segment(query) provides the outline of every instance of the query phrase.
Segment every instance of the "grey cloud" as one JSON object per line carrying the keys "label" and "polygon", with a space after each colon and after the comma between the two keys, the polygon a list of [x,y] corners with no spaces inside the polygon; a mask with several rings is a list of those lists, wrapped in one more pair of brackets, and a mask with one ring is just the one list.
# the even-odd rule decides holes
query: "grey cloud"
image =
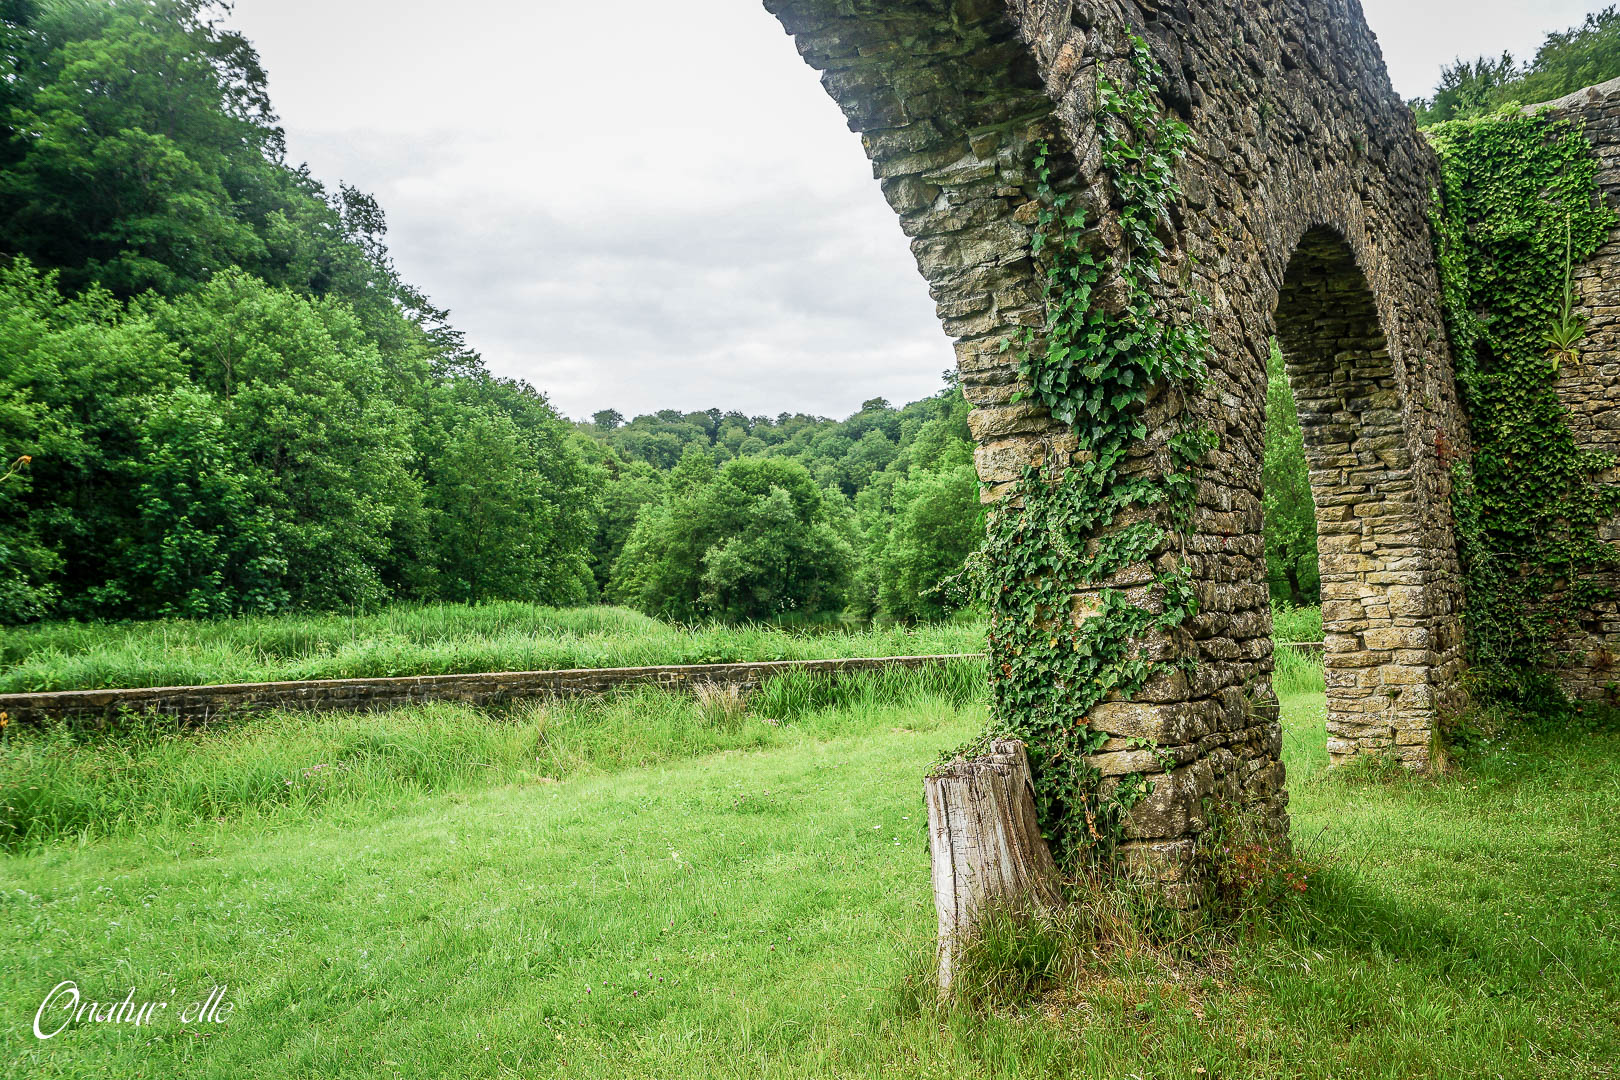
{"label": "grey cloud", "polygon": [[[589,5],[467,0],[452,14],[429,0],[238,0],[231,21],[260,46],[294,154],[326,180],[345,179],[377,194],[390,217],[392,247],[403,274],[447,307],[495,372],[529,379],[572,416],[611,406],[626,412],[715,406],[771,415],[787,409],[843,416],[874,395],[904,402],[933,392],[952,355],[899,228],[880,198],[858,143],[778,25],[754,0],[618,0],[606,22]],[[1403,95],[1426,93],[1452,56],[1512,49],[1522,59],[1549,30],[1575,23],[1602,0],[1363,0]]]}
{"label": "grey cloud", "polygon": [[732,202],[677,208],[633,197],[633,184],[616,181],[619,203],[611,215],[573,215],[538,191],[502,206],[467,197],[433,179],[473,150],[448,136],[401,148],[384,134],[307,139],[304,152],[386,180],[378,194],[390,214],[392,245],[405,272],[447,306],[496,372],[529,378],[572,416],[611,406],[629,412],[716,406],[772,414],[785,409],[844,415],[872,395],[908,400],[933,392],[952,356],[898,225],[864,174],[860,190],[784,182],[767,189],[725,192]]}

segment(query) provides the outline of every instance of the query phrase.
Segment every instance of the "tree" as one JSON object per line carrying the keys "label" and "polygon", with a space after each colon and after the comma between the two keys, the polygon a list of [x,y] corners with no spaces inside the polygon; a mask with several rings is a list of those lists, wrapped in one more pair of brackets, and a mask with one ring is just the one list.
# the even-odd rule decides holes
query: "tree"
{"label": "tree", "polygon": [[813,614],[840,609],[854,558],[837,505],[826,500],[803,465],[778,459],[735,459],[716,471],[708,458],[693,450],[686,455],[667,481],[665,499],[641,513],[614,567],[610,595],[656,616],[685,619],[708,615],[739,619],[765,618],[793,611]]}
{"label": "tree", "polygon": [[491,377],[444,312],[398,276],[386,249],[386,217],[375,199],[346,185],[329,194],[303,169],[289,167],[258,59],[247,40],[220,24],[228,6],[199,0],[0,0],[0,451],[33,463],[0,492],[0,622],[51,616],[117,617],[370,606],[398,598],[514,596],[567,604],[594,591],[587,554],[595,531],[595,481],[576,434],[530,386]]}
{"label": "tree", "polygon": [[27,472],[0,492],[0,532],[8,549],[3,574],[11,578],[5,619],[12,621],[53,613],[116,616],[131,614],[129,584],[120,577],[138,533],[137,473],[133,469],[149,413],[148,398],[165,393],[183,378],[180,351],[147,320],[129,317],[111,295],[95,290],[67,299],[57,292],[55,275],[40,274],[23,258],[0,270],[0,405],[0,441],[8,460],[26,453],[33,459]]}
{"label": "tree", "polygon": [[599,495],[599,507],[590,552],[590,564],[597,592],[606,594],[612,568],[621,553],[638,517],[644,508],[657,504],[662,496],[664,484],[663,475],[645,462],[627,462],[612,455],[612,451],[599,446],[599,452],[604,455],[596,485]]}
{"label": "tree", "polygon": [[1548,35],[1527,68],[1518,97],[1524,104],[1552,100],[1579,89],[1607,81],[1620,75],[1620,9],[1611,5],[1599,11],[1587,14],[1582,25]]}
{"label": "tree", "polygon": [[1620,8],[1613,5],[1588,15],[1580,26],[1548,34],[1532,60],[1520,67],[1509,53],[1467,61],[1459,60],[1444,68],[1433,99],[1418,99],[1412,103],[1420,124],[1426,126],[1445,121],[1475,117],[1512,103],[1528,105],[1547,101],[1620,76]]}
{"label": "tree", "polygon": [[412,467],[418,415],[398,400],[384,361],[347,304],[299,297],[236,271],[229,270],[188,296],[146,305],[156,323],[184,346],[193,381],[220,399],[226,437],[240,450],[255,502],[273,512],[277,545],[286,557],[294,602],[317,608],[371,607],[388,600],[398,567],[395,537],[401,526],[423,514],[421,482]]}
{"label": "tree", "polygon": [[126,297],[150,287],[170,292],[203,279],[212,268],[258,262],[265,250],[241,205],[266,183],[282,145],[256,56],[241,35],[224,32],[204,16],[208,6],[194,0],[155,0],[147,5],[70,3],[41,7],[24,31],[33,42],[61,40],[47,56],[37,47],[22,51],[37,62],[25,75],[9,142],[16,160],[0,178],[0,217],[8,249],[64,271],[64,282],[76,289],[95,281]]}
{"label": "tree", "polygon": [[723,618],[749,620],[766,619],[793,612],[812,614],[836,610],[843,605],[842,587],[849,574],[854,552],[832,522],[814,514],[806,516],[786,489],[775,486],[735,508],[729,530],[703,554],[700,598],[705,611]]}
{"label": "tree", "polygon": [[1303,435],[1281,352],[1273,341],[1269,360],[1264,460],[1262,474],[1264,527],[1263,534],[1269,586],[1273,601],[1298,606],[1320,602],[1320,584],[1315,513],[1303,443]]}
{"label": "tree", "polygon": [[148,413],[141,430],[138,454],[131,464],[138,480],[139,531],[121,576],[137,608],[160,615],[198,618],[273,612],[287,605],[286,564],[277,547],[271,515],[265,507],[254,505],[250,482],[233,459],[224,421],[212,396],[185,385],[147,400]]}
{"label": "tree", "polygon": [[895,511],[892,530],[878,557],[876,609],[887,619],[908,620],[942,618],[958,605],[943,587],[947,580],[960,572],[968,556],[984,542],[986,513],[980,502],[978,475],[970,462],[915,474],[898,485],[894,497]]}
{"label": "tree", "polygon": [[597,591],[591,573],[590,552],[600,508],[601,470],[588,462],[578,436],[540,393],[523,381],[498,379],[484,373],[460,378],[438,389],[424,470],[433,514],[432,540],[443,595],[471,600],[520,599],[563,605],[583,602]]}
{"label": "tree", "polygon": [[1458,60],[1442,69],[1442,76],[1432,103],[1422,103],[1421,112],[1422,123],[1442,122],[1460,116],[1476,115],[1493,107],[1507,88],[1518,84],[1520,72],[1511,54],[1504,52],[1498,58],[1480,57],[1473,62]]}
{"label": "tree", "polygon": [[483,409],[459,416],[435,462],[436,481],[431,488],[430,505],[433,511],[443,594],[452,599],[475,602],[496,598],[536,600],[544,593],[546,538],[539,526],[545,516],[543,488],[532,448],[509,416],[493,410]]}
{"label": "tree", "polygon": [[[669,409],[610,428],[581,424],[581,431],[603,449],[599,462],[608,471],[598,532],[597,576],[604,595],[641,606],[656,602],[683,614],[732,607],[733,584],[769,564],[769,551],[740,542],[718,553],[707,587],[693,570],[707,555],[711,540],[688,550],[683,547],[700,532],[677,521],[694,511],[682,502],[713,481],[717,463],[726,468],[736,459],[790,461],[801,465],[820,494],[833,531],[859,551],[846,593],[851,612],[864,616],[907,619],[937,617],[951,605],[935,586],[955,574],[981,539],[982,519],[966,417],[970,408],[950,372],[940,393],[897,409],[883,398],[871,398],[843,422],[785,412],[774,418],[713,410],[682,414]],[[768,535],[771,506],[759,505],[760,519],[746,526],[753,534]],[[667,490],[654,497],[652,478],[664,477]],[[633,505],[635,526],[625,524]]]}

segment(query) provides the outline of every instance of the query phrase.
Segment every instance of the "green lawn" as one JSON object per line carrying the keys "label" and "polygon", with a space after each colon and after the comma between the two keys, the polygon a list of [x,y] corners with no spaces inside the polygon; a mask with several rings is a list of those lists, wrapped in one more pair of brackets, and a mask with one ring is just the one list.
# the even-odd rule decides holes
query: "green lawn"
{"label": "green lawn", "polygon": [[[1319,696],[1285,698],[1296,840],[1331,867],[1274,930],[1201,962],[1169,967],[1116,957],[1085,983],[1009,1015],[935,1014],[905,988],[931,944],[933,924],[919,777],[939,750],[978,731],[982,708],[951,686],[921,685],[847,694],[827,708],[777,706],[776,723],[648,694],[495,720],[458,710],[252,723],[201,737],[150,736],[121,753],[92,752],[74,781],[88,787],[119,771],[140,774],[146,817],[30,844],[1,863],[0,978],[7,1075],[126,1077],[1098,1076],[1109,1077],[1613,1076],[1620,1061],[1619,928],[1620,740],[1608,737],[1495,755],[1454,778],[1380,783],[1325,774]],[[224,1024],[82,1025],[41,1043],[30,1032],[40,998],[66,977],[99,996],[192,1000],[222,982],[234,1009]],[[298,794],[255,801],[253,785],[199,802],[194,780],[259,770]],[[319,790],[293,767],[347,761]],[[398,765],[437,754],[459,766]]]}
{"label": "green lawn", "polygon": [[677,664],[980,652],[984,649],[985,626],[972,616],[941,624],[860,629],[719,625],[674,626],[623,608],[595,607],[559,609],[514,602],[475,605],[395,605],[373,615],[289,615],[216,620],[160,620],[126,623],[49,623],[0,629],[0,693],[327,678],[343,678]]}

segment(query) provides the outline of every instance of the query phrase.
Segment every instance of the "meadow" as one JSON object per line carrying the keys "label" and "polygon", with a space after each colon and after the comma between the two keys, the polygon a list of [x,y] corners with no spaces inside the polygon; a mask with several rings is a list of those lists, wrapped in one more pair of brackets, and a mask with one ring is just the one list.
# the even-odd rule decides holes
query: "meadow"
{"label": "meadow", "polygon": [[984,627],[980,619],[856,629],[833,625],[813,630],[764,624],[671,624],[619,607],[552,608],[513,601],[478,604],[392,605],[375,614],[343,615],[306,614],[210,620],[175,619],[105,623],[55,622],[0,629],[0,693],[266,681],[877,656],[973,653],[983,649]]}
{"label": "meadow", "polygon": [[[1295,842],[1320,868],[1301,897],[1251,926],[1086,957],[1078,976],[997,1009],[939,1008],[923,984],[934,929],[920,779],[929,762],[983,724],[982,673],[968,662],[932,671],[774,684],[749,702],[644,691],[494,715],[445,705],[383,714],[252,718],[194,733],[136,727],[104,739],[10,732],[0,795],[21,812],[0,862],[0,976],[7,1077],[962,1076],[1205,1077],[1610,1076],[1620,1058],[1620,942],[1613,899],[1620,886],[1620,739],[1602,736],[1501,747],[1440,778],[1326,769],[1320,683],[1282,695]],[[232,1007],[221,1022],[161,1016],[148,1026],[82,1023],[42,1042],[30,1030],[42,998],[64,978],[103,1000],[200,1001],[217,984]]]}
{"label": "meadow", "polygon": [[[968,612],[951,621],[870,627],[705,623],[674,625],[622,607],[555,608],[516,602],[479,604],[394,605],[369,615],[306,614],[207,620],[174,619],[120,622],[46,622],[0,630],[0,693],[313,679],[900,655],[934,655],[982,652],[985,632],[983,618]],[[1320,608],[1277,609],[1274,634],[1278,641],[1321,641]],[[1299,658],[1290,650],[1279,650],[1279,670]]]}

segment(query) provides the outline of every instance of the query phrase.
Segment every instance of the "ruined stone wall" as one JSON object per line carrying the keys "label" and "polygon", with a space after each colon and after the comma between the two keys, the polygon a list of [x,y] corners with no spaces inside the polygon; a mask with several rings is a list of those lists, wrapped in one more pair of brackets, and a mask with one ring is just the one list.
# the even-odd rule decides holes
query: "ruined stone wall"
{"label": "ruined stone wall", "polygon": [[671,691],[689,691],[701,686],[725,686],[751,692],[773,678],[794,674],[828,678],[843,674],[932,667],[958,660],[980,660],[977,654],[956,655],[757,662],[340,679],[0,694],[0,713],[19,726],[56,721],[107,723],[129,711],[171,717],[181,724],[201,723],[218,716],[275,709],[360,712],[437,702],[449,702],[488,707],[527,701],[600,694],[643,685]]}
{"label": "ruined stone wall", "polygon": [[[1620,232],[1618,228],[1592,258],[1574,271],[1578,299],[1589,326],[1578,363],[1562,365],[1556,391],[1569,410],[1571,427],[1581,448],[1620,456]],[[1595,603],[1556,645],[1563,654],[1557,671],[1565,690],[1578,699],[1616,702],[1620,697],[1615,688],[1620,682],[1620,601],[1609,599]],[[1556,117],[1572,119],[1582,125],[1599,161],[1598,185],[1603,198],[1620,207],[1620,79],[1581,91],[1546,106]],[[1600,583],[1620,598],[1620,568],[1601,575]],[[1620,518],[1603,528],[1602,539],[1620,545]],[[1620,484],[1620,469],[1600,479]]]}
{"label": "ruined stone wall", "polygon": [[[1467,447],[1441,316],[1427,213],[1438,167],[1389,81],[1375,41],[1354,0],[1196,0],[1126,3],[1109,0],[767,0],[859,133],[956,346],[986,498],[998,499],[1030,463],[1063,466],[1077,449],[1073,435],[1018,391],[1016,359],[1002,344],[1021,325],[1040,325],[1040,272],[1028,249],[1037,207],[1029,162],[1036,140],[1049,139],[1104,251],[1122,243],[1093,118],[1099,77],[1129,84],[1133,34],[1147,39],[1165,73],[1163,107],[1188,122],[1198,142],[1177,172],[1185,195],[1159,230],[1169,246],[1162,308],[1209,325],[1215,355],[1208,392],[1196,401],[1161,392],[1147,404],[1148,435],[1124,471],[1162,468],[1164,442],[1185,412],[1221,435],[1202,467],[1195,527],[1144,563],[1091,586],[1075,583],[1079,611],[1104,587],[1124,589],[1150,606],[1154,566],[1185,559],[1196,583],[1201,613],[1185,628],[1137,643],[1143,654],[1197,663],[1159,676],[1129,701],[1104,702],[1088,721],[1114,737],[1092,761],[1106,777],[1170,767],[1127,821],[1125,856],[1171,879],[1182,871],[1209,803],[1251,805],[1286,828],[1280,736],[1270,685],[1272,646],[1262,539],[1260,482],[1268,342],[1280,329],[1300,399],[1322,532],[1330,746],[1335,761],[1366,751],[1391,751],[1413,767],[1427,764],[1436,710],[1458,705],[1461,600],[1446,474],[1435,446]],[[1132,748],[1143,737],[1160,745],[1158,754]]]}

